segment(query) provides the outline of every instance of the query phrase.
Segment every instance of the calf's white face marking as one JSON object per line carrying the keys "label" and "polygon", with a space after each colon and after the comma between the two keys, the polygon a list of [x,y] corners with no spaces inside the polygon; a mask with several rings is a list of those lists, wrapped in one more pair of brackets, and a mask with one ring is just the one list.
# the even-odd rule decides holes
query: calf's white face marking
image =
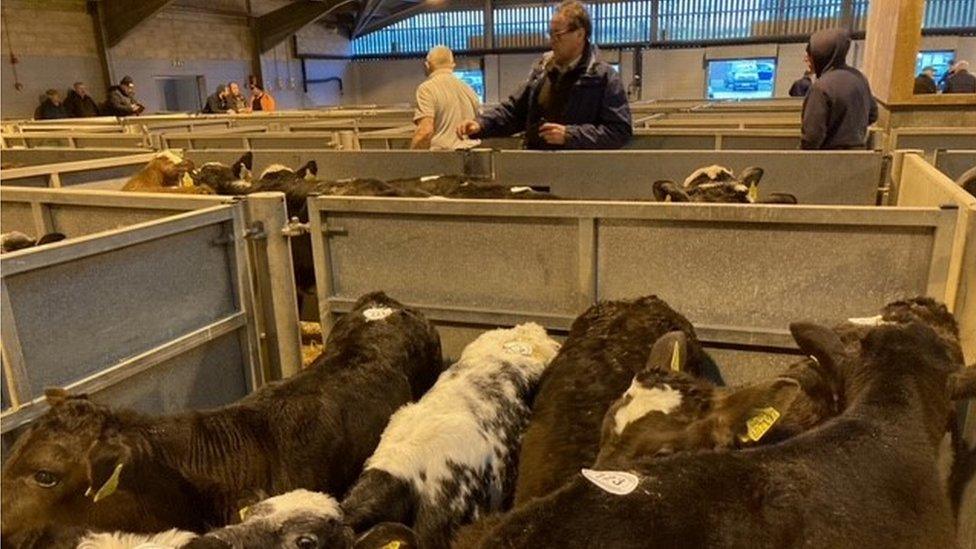
{"label": "calf's white face marking", "polygon": [[625,393],[625,397],[630,397],[630,401],[617,410],[614,416],[614,430],[618,435],[622,433],[626,426],[652,412],[657,412],[668,414],[680,405],[682,401],[682,394],[665,383],[662,388],[655,387],[648,389],[642,386],[635,380]]}
{"label": "calf's white face marking", "polygon": [[384,319],[394,313],[394,309],[387,307],[373,307],[363,311],[363,315],[369,322]]}
{"label": "calf's white face marking", "polygon": [[264,179],[268,174],[285,171],[286,172],[294,173],[294,170],[288,167],[281,164],[272,164],[265,168],[262,172],[259,179]]}

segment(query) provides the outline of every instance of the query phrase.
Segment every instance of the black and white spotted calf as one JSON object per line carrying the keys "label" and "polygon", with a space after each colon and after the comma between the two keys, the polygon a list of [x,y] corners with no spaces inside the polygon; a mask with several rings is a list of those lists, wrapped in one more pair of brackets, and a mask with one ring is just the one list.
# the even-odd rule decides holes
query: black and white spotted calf
{"label": "black and white spotted calf", "polygon": [[421,548],[448,548],[454,530],[486,512],[500,509],[512,498],[517,450],[530,413],[529,400],[539,378],[558,350],[558,343],[547,336],[543,328],[535,324],[524,324],[514,328],[488,331],[466,347],[457,363],[444,372],[431,390],[418,402],[404,406],[393,416],[363,474],[343,502],[347,524],[359,532],[382,522],[398,522],[414,526]]}
{"label": "black and white spotted calf", "polygon": [[758,185],[765,171],[758,167],[747,167],[737,176],[727,168],[716,164],[696,170],[680,185],[670,180],[661,180],[654,182],[652,190],[657,201],[717,203],[772,203],[797,204],[795,196],[782,193],[773,193],[763,201],[758,198]]}

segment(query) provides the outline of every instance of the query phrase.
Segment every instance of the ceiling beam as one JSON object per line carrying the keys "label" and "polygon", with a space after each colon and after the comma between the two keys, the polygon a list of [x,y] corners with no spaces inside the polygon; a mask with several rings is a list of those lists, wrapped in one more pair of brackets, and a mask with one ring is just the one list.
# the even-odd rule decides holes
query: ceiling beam
{"label": "ceiling beam", "polygon": [[366,0],[365,4],[359,11],[353,26],[351,35],[353,39],[359,36],[361,31],[366,24],[371,20],[383,3],[383,0]]}
{"label": "ceiling beam", "polygon": [[261,53],[266,53],[298,31],[323,17],[333,10],[343,5],[355,2],[355,0],[330,0],[322,1],[300,0],[256,18],[255,29],[259,43],[259,49]]}
{"label": "ceiling beam", "polygon": [[365,35],[401,21],[418,14],[427,12],[438,11],[438,8],[443,9],[443,6],[438,5],[434,5],[429,2],[422,2],[411,7],[397,11],[385,17],[368,22],[355,37]]}
{"label": "ceiling beam", "polygon": [[111,47],[117,46],[125,37],[172,2],[172,0],[101,0],[107,45]]}

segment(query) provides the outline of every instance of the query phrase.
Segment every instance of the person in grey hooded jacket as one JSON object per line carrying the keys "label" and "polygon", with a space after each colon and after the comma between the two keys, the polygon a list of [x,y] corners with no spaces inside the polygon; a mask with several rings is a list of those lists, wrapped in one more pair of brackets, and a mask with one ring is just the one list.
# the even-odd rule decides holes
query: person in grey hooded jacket
{"label": "person in grey hooded jacket", "polygon": [[851,41],[848,31],[841,29],[828,29],[818,31],[811,36],[807,48],[807,61],[817,76],[803,103],[801,149],[860,149],[865,147],[867,136],[867,127],[878,119],[878,109],[865,75],[845,62]]}

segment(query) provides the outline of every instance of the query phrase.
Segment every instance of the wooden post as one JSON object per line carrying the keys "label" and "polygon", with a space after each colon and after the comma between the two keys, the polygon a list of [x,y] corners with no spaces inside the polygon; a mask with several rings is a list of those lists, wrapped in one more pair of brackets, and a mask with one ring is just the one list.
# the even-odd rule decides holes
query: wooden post
{"label": "wooden post", "polygon": [[870,0],[866,31],[864,72],[868,79],[873,93],[877,99],[886,104],[910,102],[913,97],[914,72],[916,55],[921,41],[921,27],[924,14],[925,3],[919,0]]}

